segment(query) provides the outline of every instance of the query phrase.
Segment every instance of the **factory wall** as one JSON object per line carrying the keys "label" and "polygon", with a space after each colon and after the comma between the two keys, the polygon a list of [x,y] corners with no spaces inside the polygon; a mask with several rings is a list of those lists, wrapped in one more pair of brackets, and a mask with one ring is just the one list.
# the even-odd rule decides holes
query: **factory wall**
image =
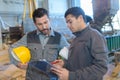
{"label": "factory wall", "polygon": [[[24,4],[25,6],[24,1],[25,0],[0,0],[0,28],[1,29],[0,34],[1,38],[0,36],[0,46],[1,46],[3,42],[3,37],[2,39],[3,35],[5,37],[7,36],[2,34],[5,33],[5,34],[9,32],[9,29],[10,27],[23,26],[24,33],[26,33],[35,29],[36,29],[33,22],[31,18],[29,18],[29,12],[28,3],[25,5],[27,6],[26,11],[26,15],[24,21],[22,17],[23,17],[24,6]],[[64,17],[63,17],[65,12],[67,9],[68,8],[74,6],[80,6],[80,0],[36,0],[37,4],[37,7],[41,7],[45,8],[49,11],[50,15],[51,23],[52,27],[57,31],[65,35],[67,39],[69,39],[73,36],[69,29],[67,28]]]}

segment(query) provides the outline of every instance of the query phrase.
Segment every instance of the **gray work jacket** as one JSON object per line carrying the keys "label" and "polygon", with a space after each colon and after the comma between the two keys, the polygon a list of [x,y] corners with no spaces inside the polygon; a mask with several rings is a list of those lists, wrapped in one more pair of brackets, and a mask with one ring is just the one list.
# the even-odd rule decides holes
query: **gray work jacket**
{"label": "gray work jacket", "polygon": [[[22,45],[22,46],[26,46],[26,47],[30,48],[31,54],[31,60],[29,61],[34,61],[42,59],[45,59],[49,61],[50,62],[56,59],[58,55],[59,50],[63,48],[65,46],[69,46],[69,44],[63,35],[59,34],[59,33],[52,30],[51,31],[50,36],[47,37],[47,40],[43,40],[45,39],[43,38],[47,36],[38,33],[41,33],[37,30],[36,30],[32,32],[30,32],[26,34],[18,41],[11,45],[10,46],[9,50],[10,58],[11,63],[16,65],[20,62],[15,59],[14,58],[11,53],[13,48],[18,47]],[[37,73],[33,72],[32,74],[31,70],[27,69],[28,71],[27,70],[27,78],[30,78],[27,80],[42,80],[46,79],[45,80],[49,79],[49,78],[45,76],[47,79],[43,78],[45,79],[41,78],[37,78],[36,76],[41,76],[39,72],[38,73],[36,72]],[[29,74],[30,72],[30,75],[28,75]],[[42,75],[43,76],[44,78],[44,75]],[[31,76],[32,75],[34,76]]]}
{"label": "gray work jacket", "polygon": [[[27,42],[29,43],[27,43],[29,50],[30,48],[31,54],[31,61],[36,61],[40,60],[45,59],[49,62],[51,62],[55,60],[56,58],[57,60],[59,48],[60,42],[60,37],[61,39],[60,33],[59,35],[56,31],[55,34],[55,36],[50,36],[50,37],[47,43],[44,47],[43,49],[40,41],[39,38],[39,37],[40,36],[36,35],[36,31],[32,31],[34,32],[29,33],[27,37]],[[50,78],[44,73],[38,70],[37,70],[30,65],[28,63],[28,66],[26,76],[26,80],[50,80]]]}
{"label": "gray work jacket", "polygon": [[91,27],[87,27],[83,30],[75,33],[76,37],[73,41],[70,47],[69,55],[68,60],[64,63],[66,64],[65,67],[70,71],[69,74],[69,80],[103,80],[103,77],[104,75],[107,71],[107,65],[108,59],[107,55],[108,51],[106,43],[106,41],[103,35],[102,35],[97,31],[91,28]]}

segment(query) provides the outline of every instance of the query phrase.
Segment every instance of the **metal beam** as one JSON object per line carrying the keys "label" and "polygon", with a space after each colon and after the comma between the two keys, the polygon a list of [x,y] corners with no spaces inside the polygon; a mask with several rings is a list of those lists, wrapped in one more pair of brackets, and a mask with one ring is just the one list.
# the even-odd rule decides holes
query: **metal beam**
{"label": "metal beam", "polygon": [[0,29],[0,49],[1,51],[3,47],[2,44],[2,35],[1,26]]}

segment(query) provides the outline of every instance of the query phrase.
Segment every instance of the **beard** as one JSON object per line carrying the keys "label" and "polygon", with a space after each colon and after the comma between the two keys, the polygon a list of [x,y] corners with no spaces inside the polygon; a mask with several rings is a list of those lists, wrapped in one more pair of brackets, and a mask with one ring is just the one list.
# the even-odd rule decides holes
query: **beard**
{"label": "beard", "polygon": [[41,33],[45,35],[49,35],[50,31],[50,29],[44,29],[40,31]]}

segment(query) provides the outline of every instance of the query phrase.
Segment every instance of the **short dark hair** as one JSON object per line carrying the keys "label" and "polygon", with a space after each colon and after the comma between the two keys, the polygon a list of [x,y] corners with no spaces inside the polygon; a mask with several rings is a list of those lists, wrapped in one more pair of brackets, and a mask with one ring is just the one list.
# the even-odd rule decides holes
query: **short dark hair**
{"label": "short dark hair", "polygon": [[91,21],[92,21],[92,20],[91,16],[87,15],[86,16],[86,21],[87,23]]}
{"label": "short dark hair", "polygon": [[38,8],[34,10],[32,17],[33,17],[33,21],[35,22],[35,18],[38,18],[36,17],[40,18],[45,15],[47,15],[49,17],[48,11],[46,9],[42,8]]}
{"label": "short dark hair", "polygon": [[78,7],[74,7],[70,8],[66,11],[64,16],[65,18],[70,14],[76,17],[77,18],[81,15],[82,15],[85,22],[86,22],[86,18],[85,13],[82,8]]}

